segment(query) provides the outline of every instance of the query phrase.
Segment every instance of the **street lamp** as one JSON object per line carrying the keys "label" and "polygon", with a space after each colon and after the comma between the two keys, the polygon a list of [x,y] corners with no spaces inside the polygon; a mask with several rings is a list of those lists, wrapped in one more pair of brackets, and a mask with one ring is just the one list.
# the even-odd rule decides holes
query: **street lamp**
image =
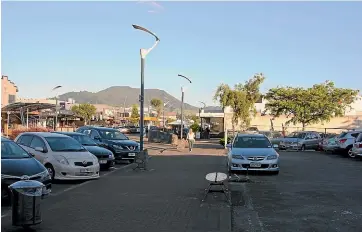
{"label": "street lamp", "polygon": [[[55,98],[56,98],[55,101],[56,99],[55,114],[55,120],[54,127],[54,131],[56,131],[57,124],[58,118],[58,95],[56,95]],[[62,86],[59,85],[55,87],[51,90],[54,91],[62,87]]]}
{"label": "street lamp", "polygon": [[155,34],[147,29],[137,25],[132,25],[134,29],[143,31],[148,33],[155,37],[156,40],[154,44],[151,48],[147,49],[140,49],[141,63],[141,94],[139,99],[140,103],[140,151],[143,151],[144,128],[144,67],[145,59],[148,53],[156,47],[160,40]]}
{"label": "street lamp", "polygon": [[206,104],[204,103],[205,102],[199,101],[202,105],[203,103],[203,107],[199,109],[199,117],[200,119],[201,129],[203,129],[203,127],[201,115],[201,110],[205,108],[206,106]]}
{"label": "street lamp", "polygon": [[165,117],[164,112],[165,114],[165,108],[168,104],[169,103],[171,102],[169,101],[165,103],[163,103],[163,131],[165,131]]}
{"label": "street lamp", "polygon": [[[184,89],[185,88],[181,87],[182,96],[181,97],[181,102],[182,100],[181,107],[181,127],[180,138],[182,141],[183,136],[182,138],[183,134],[183,113],[184,97]],[[192,81],[189,78],[180,74],[178,74],[178,76],[183,78],[187,80],[191,85]]]}

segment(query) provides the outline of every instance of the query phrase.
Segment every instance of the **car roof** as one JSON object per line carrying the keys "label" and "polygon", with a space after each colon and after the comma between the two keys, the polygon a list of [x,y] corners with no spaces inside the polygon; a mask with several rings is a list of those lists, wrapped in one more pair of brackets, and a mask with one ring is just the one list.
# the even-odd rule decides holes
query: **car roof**
{"label": "car roof", "polygon": [[108,129],[115,130],[117,129],[107,127],[93,126],[82,126],[84,127],[80,127],[80,129],[94,129],[103,130]]}
{"label": "car roof", "polygon": [[43,137],[69,137],[66,135],[58,133],[46,132],[24,132],[20,134],[23,135],[37,135]]}
{"label": "car roof", "polygon": [[54,133],[61,134],[69,136],[72,135],[74,135],[87,136],[82,133],[74,132],[51,132]]}
{"label": "car roof", "polygon": [[267,137],[263,134],[259,134],[257,133],[253,134],[255,133],[245,134],[238,133],[237,136],[240,137]]}
{"label": "car roof", "polygon": [[1,136],[1,141],[7,141],[5,142],[13,141],[5,137]]}

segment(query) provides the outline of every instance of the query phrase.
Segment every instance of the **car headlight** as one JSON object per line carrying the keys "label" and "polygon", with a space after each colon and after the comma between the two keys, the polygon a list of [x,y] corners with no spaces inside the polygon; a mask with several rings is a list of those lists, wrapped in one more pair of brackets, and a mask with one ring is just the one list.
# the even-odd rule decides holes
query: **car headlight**
{"label": "car headlight", "polygon": [[267,157],[267,160],[273,160],[278,158],[278,156],[276,155],[271,155]]}
{"label": "car headlight", "polygon": [[47,170],[39,174],[40,178],[41,177],[42,180],[52,179],[51,178]]}
{"label": "car headlight", "polygon": [[64,165],[69,165],[69,163],[67,159],[63,156],[61,155],[57,155],[59,156],[55,156],[56,160],[60,163]]}
{"label": "car headlight", "polygon": [[114,148],[119,149],[123,149],[123,147],[119,145],[114,145],[116,144],[112,145]]}
{"label": "car headlight", "polygon": [[113,154],[109,154],[109,158],[114,159],[114,155]]}
{"label": "car headlight", "polygon": [[235,159],[245,159],[240,155],[232,155],[232,158]]}

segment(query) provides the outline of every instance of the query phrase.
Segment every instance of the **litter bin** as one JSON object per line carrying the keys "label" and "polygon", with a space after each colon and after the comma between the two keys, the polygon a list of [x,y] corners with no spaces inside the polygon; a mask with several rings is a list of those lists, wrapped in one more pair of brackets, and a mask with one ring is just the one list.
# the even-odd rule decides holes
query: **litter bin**
{"label": "litter bin", "polygon": [[24,181],[20,181],[16,182],[9,186],[11,192],[12,206],[12,224],[15,226],[20,226],[27,227],[38,224],[42,222],[40,204],[42,197],[44,185],[40,182],[32,180],[26,180]]}

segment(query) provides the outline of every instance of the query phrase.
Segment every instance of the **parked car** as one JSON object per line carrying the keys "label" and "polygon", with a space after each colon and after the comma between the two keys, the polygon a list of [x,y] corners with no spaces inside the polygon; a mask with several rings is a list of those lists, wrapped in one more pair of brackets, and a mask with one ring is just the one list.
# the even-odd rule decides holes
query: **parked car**
{"label": "parked car", "polygon": [[15,138],[15,142],[19,144],[24,149],[30,153],[41,163],[46,167],[52,179],[63,180],[76,180],[95,179],[99,178],[99,171],[100,167],[97,158],[87,150],[76,140],[68,136],[60,134],[48,132],[23,132]]}
{"label": "parked car", "polygon": [[329,133],[325,134],[326,133],[320,133],[320,135],[322,139],[319,143],[318,150],[323,151],[333,151],[338,147],[336,143],[336,139],[338,136],[338,135],[333,133]]}
{"label": "parked car", "polygon": [[130,133],[130,128],[126,127],[122,127],[124,126],[116,128],[114,129],[118,129],[121,133],[126,133],[124,134]]}
{"label": "parked car", "polygon": [[139,144],[135,141],[129,140],[129,138],[117,130],[112,128],[105,128],[89,126],[85,126],[78,128],[76,132],[82,133],[88,136],[94,140],[101,146],[111,151],[115,157],[115,161],[127,160],[131,162],[134,162],[135,157],[138,152],[139,154]]}
{"label": "parked car", "polygon": [[259,134],[237,134],[232,143],[227,145],[229,149],[227,160],[227,164],[229,172],[238,171],[254,170],[261,171],[265,171],[277,174],[279,173],[279,155],[272,145],[269,140],[265,135]]}
{"label": "parked car", "polygon": [[46,168],[42,164],[32,157],[32,155],[30,154],[17,144],[9,139],[1,137],[1,198],[6,201],[10,199],[10,193],[8,187],[12,184],[17,181],[24,180],[35,180],[41,182],[46,186],[42,193],[50,193],[51,189],[51,178]]}
{"label": "parked car", "polygon": [[358,131],[352,130],[354,131],[347,131],[342,133],[339,137],[337,141],[338,146],[337,151],[344,155],[348,156],[353,157],[352,150],[354,144],[356,139],[362,131]]}
{"label": "parked car", "polygon": [[311,149],[318,150],[319,144],[319,143],[322,139],[319,134],[318,132],[312,131],[303,131],[301,132],[294,132],[282,139],[280,143],[279,144],[279,149],[282,150],[291,149],[300,150],[305,151],[303,150]]}
{"label": "parked car", "polygon": [[360,133],[358,137],[357,137],[351,152],[352,153],[351,155],[352,159],[354,157],[361,157],[362,159],[362,133]]}
{"label": "parked car", "polygon": [[63,134],[68,136],[71,137],[76,140],[82,145],[91,153],[97,157],[101,168],[105,168],[108,169],[113,166],[114,166],[114,161],[115,159],[113,153],[109,150],[105,148],[100,146],[93,140],[88,136],[84,134],[75,132],[52,132],[54,133]]}

